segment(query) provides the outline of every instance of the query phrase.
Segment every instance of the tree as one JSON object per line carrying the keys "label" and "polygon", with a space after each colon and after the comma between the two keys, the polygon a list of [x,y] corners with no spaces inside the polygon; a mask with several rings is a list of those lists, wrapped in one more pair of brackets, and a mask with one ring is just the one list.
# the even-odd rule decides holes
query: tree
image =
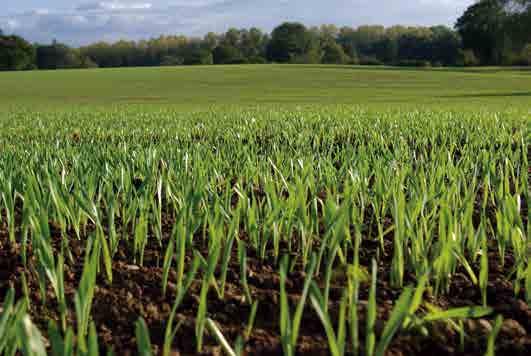
{"label": "tree", "polygon": [[316,60],[318,49],[317,39],[307,30],[305,26],[299,23],[284,23],[273,30],[269,44],[267,48],[267,56],[269,60],[282,63],[312,62]]}
{"label": "tree", "polygon": [[90,58],[93,62],[97,63],[101,67],[118,67],[123,65],[122,58],[112,45],[105,42],[99,42],[89,46],[81,48],[80,50],[83,56]]}
{"label": "tree", "polygon": [[242,54],[248,62],[263,62],[265,59],[265,55],[266,45],[268,41],[268,37],[259,29],[255,28],[252,28],[249,30],[242,31],[241,37],[240,50]]}
{"label": "tree", "polygon": [[80,67],[83,68],[89,69],[92,68],[98,68],[98,64],[93,61],[88,57],[81,57],[81,63]]}
{"label": "tree", "polygon": [[77,50],[74,50],[63,44],[58,43],[54,41],[51,45],[39,45],[36,49],[36,64],[39,69],[52,69],[75,68],[81,68],[83,62]]}
{"label": "tree", "polygon": [[382,26],[359,26],[353,34],[353,38],[359,55],[366,57],[378,57],[377,48],[376,44],[381,41],[385,38],[385,28]]}
{"label": "tree", "polygon": [[225,34],[222,43],[237,47],[239,46],[241,39],[241,31],[235,28],[230,28]]}
{"label": "tree", "polygon": [[531,65],[531,43],[529,44],[527,44],[522,51],[522,59],[528,64],[526,65]]}
{"label": "tree", "polygon": [[531,0],[501,0],[507,13],[507,19],[506,26],[514,46],[522,48],[527,45],[527,43],[531,42]]}
{"label": "tree", "polygon": [[433,50],[433,33],[430,28],[422,27],[417,27],[415,28],[408,28],[406,32],[401,35],[398,40],[398,56],[401,61],[411,62],[412,65],[416,62],[434,61]]}
{"label": "tree", "polygon": [[22,38],[14,35],[9,36],[0,36],[0,70],[22,70],[34,68],[35,54],[35,50],[32,45]]}
{"label": "tree", "polygon": [[337,39],[340,32],[336,25],[330,24],[328,25],[321,25],[319,29],[320,34],[323,39],[328,38],[326,39],[331,39],[335,40]]}
{"label": "tree", "polygon": [[244,63],[245,59],[242,56],[241,52],[235,47],[227,44],[223,44],[216,47],[212,52],[214,64],[233,64]]}
{"label": "tree", "polygon": [[183,53],[183,64],[188,65],[202,65],[213,64],[213,57],[211,52],[201,47],[201,43],[197,42],[191,42],[184,48]]}
{"label": "tree", "polygon": [[339,31],[337,37],[337,41],[342,47],[344,51],[349,57],[353,58],[357,58],[358,54],[356,44],[354,37],[354,29],[350,27],[342,27]]}
{"label": "tree", "polygon": [[392,64],[398,62],[399,58],[399,49],[400,51],[398,39],[386,36],[386,37],[382,39],[374,44],[374,52],[376,57],[381,59],[381,61],[385,63]]}
{"label": "tree", "polygon": [[210,32],[206,34],[203,39],[203,46],[207,49],[211,51],[213,51],[219,43],[219,36],[216,34],[212,32]]}
{"label": "tree", "polygon": [[432,46],[431,50],[432,54],[432,60],[434,63],[438,62],[445,65],[455,65],[459,55],[459,52],[462,46],[460,37],[456,32],[445,26],[437,26],[435,27],[431,27],[432,33]]}
{"label": "tree", "polygon": [[322,52],[323,54],[322,59],[322,63],[329,64],[344,64],[348,62],[348,57],[345,53],[343,49],[337,42],[333,41],[326,41],[322,48]]}
{"label": "tree", "polygon": [[460,50],[456,64],[463,66],[476,66],[480,64],[474,53],[474,51],[470,50]]}
{"label": "tree", "polygon": [[482,0],[469,7],[461,17],[457,21],[456,27],[463,40],[464,48],[473,50],[476,56],[478,56],[481,62],[487,64],[497,64],[501,63],[506,44],[506,34],[504,26],[507,18],[504,6],[499,0]]}

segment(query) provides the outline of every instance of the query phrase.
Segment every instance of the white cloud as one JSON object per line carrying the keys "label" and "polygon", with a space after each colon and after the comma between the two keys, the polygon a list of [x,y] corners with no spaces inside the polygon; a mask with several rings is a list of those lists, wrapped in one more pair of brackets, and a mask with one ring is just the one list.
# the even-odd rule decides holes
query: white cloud
{"label": "white cloud", "polygon": [[138,39],[167,34],[201,35],[210,31],[222,32],[231,27],[248,27],[255,26],[268,31],[283,21],[299,21],[309,25],[332,23],[339,25],[356,26],[364,24],[381,24],[428,25],[443,24],[451,26],[466,7],[475,0],[412,0],[408,1],[384,0],[291,0],[142,0],[89,1],[69,9],[40,9],[18,14],[0,15],[0,27],[6,32],[15,32],[33,41],[48,42],[53,39],[77,45],[101,40]]}
{"label": "white cloud", "polygon": [[108,11],[131,10],[147,10],[152,8],[152,3],[132,3],[118,2],[115,1],[111,2],[99,2],[85,3],[75,8],[78,11],[91,11],[104,10]]}
{"label": "white cloud", "polygon": [[39,15],[46,15],[50,13],[50,10],[48,9],[36,9],[29,11],[28,14]]}
{"label": "white cloud", "polygon": [[9,20],[7,20],[6,23],[7,27],[12,30],[12,31],[17,29],[20,25],[20,24],[17,20],[11,19]]}

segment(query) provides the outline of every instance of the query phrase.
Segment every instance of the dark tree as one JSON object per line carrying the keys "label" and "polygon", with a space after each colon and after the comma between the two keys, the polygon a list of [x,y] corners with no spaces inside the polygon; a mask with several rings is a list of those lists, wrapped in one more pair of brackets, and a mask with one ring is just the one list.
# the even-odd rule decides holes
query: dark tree
{"label": "dark tree", "polygon": [[245,63],[245,59],[243,58],[241,53],[238,48],[227,44],[225,45],[219,45],[212,51],[214,64],[232,64]]}
{"label": "dark tree", "polygon": [[202,65],[213,64],[213,57],[211,52],[202,47],[200,43],[192,42],[186,46],[183,52],[183,64],[188,65]]}
{"label": "dark tree", "polygon": [[307,30],[305,26],[299,23],[284,23],[273,30],[269,44],[267,48],[267,56],[270,61],[285,63],[291,63],[311,61],[318,46],[317,45],[314,36]]}
{"label": "dark tree", "polygon": [[35,50],[33,46],[21,37],[12,35],[10,36],[0,36],[0,70],[19,70],[32,69],[34,66],[35,54]]}
{"label": "dark tree", "polygon": [[122,56],[119,51],[116,47],[104,42],[99,42],[86,47],[80,49],[83,55],[89,58],[96,63],[101,67],[116,67],[123,66],[124,64]]}
{"label": "dark tree", "polygon": [[531,0],[501,0],[503,3],[508,16],[507,21],[507,30],[510,34],[511,39],[515,47],[523,47],[531,43]]}
{"label": "dark tree", "polygon": [[234,47],[238,47],[240,45],[241,39],[241,31],[235,28],[230,28],[225,34],[222,40],[222,44],[229,45]]}
{"label": "dark tree", "polygon": [[431,56],[434,63],[438,62],[445,65],[456,65],[459,55],[461,47],[461,40],[458,34],[445,26],[437,26],[431,28],[432,34]]}
{"label": "dark tree", "polygon": [[399,44],[397,39],[390,37],[386,36],[386,37],[376,42],[373,46],[373,51],[376,58],[379,58],[382,62],[392,64],[398,61],[399,48]]}
{"label": "dark tree", "polygon": [[348,57],[345,53],[343,49],[337,42],[333,41],[326,41],[322,47],[322,52],[323,54],[322,59],[322,63],[329,64],[344,64],[348,62]]}
{"label": "dark tree", "polygon": [[53,69],[76,68],[82,68],[83,62],[77,50],[72,49],[65,45],[55,42],[50,45],[41,45],[36,47],[36,61],[38,69]]}
{"label": "dark tree", "polygon": [[522,58],[524,62],[528,65],[531,65],[531,43],[530,43],[523,48],[522,53]]}
{"label": "dark tree", "polygon": [[352,58],[358,58],[357,44],[354,35],[355,30],[350,27],[342,27],[339,31],[337,38],[337,42],[341,45],[347,55]]}
{"label": "dark tree", "polygon": [[466,49],[472,49],[479,58],[483,64],[500,64],[506,44],[506,34],[504,26],[507,18],[504,6],[499,0],[482,0],[469,7],[461,17],[457,21],[456,27],[463,40],[463,44]]}
{"label": "dark tree", "polygon": [[265,55],[266,47],[268,40],[268,36],[261,32],[263,31],[256,28],[251,28],[250,30],[246,30],[242,31],[240,46],[240,50],[242,54],[246,59],[249,63],[264,62],[265,60]]}
{"label": "dark tree", "polygon": [[213,51],[215,47],[216,48],[219,43],[219,36],[212,32],[208,32],[204,37],[202,43],[203,41],[203,47],[208,50]]}

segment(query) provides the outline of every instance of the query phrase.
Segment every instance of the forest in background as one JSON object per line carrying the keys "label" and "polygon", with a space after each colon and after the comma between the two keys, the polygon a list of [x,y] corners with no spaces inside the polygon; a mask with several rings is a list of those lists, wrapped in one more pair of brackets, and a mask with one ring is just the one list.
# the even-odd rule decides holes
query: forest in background
{"label": "forest in background", "polygon": [[237,64],[284,63],[389,65],[422,67],[496,65],[531,65],[531,0],[480,0],[468,8],[458,20],[454,29],[444,26],[423,27],[363,25],[355,28],[346,26],[324,25],[317,27],[307,27],[299,23],[282,23],[269,34],[257,28],[243,29],[232,28],[223,34],[209,33],[200,38],[177,35],[165,35],[147,40],[135,41],[120,40],[114,43],[100,42],[77,48],[54,41],[50,44],[33,44],[18,36],[0,33],[0,70],[60,69],[74,68],[160,66],[211,64]]}

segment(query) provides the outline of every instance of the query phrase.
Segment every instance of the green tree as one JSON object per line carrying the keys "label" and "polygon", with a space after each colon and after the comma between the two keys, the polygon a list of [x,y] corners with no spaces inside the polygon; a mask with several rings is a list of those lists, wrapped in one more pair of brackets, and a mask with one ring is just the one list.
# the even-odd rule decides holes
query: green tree
{"label": "green tree", "polygon": [[353,35],[355,30],[353,28],[344,26],[340,29],[337,37],[337,41],[342,47],[344,51],[349,57],[354,58],[358,58],[358,54],[355,40]]}
{"label": "green tree", "polygon": [[477,58],[472,50],[460,50],[459,53],[456,63],[457,64],[461,66],[476,66],[480,64],[479,60]]}
{"label": "green tree", "polygon": [[320,34],[322,39],[330,39],[337,40],[340,31],[336,26],[332,24],[327,24],[329,25],[321,25],[319,29]]}
{"label": "green tree", "polygon": [[13,35],[9,36],[0,35],[0,70],[22,70],[34,68],[35,54],[35,50],[33,46],[21,37]]}
{"label": "green tree", "polygon": [[240,50],[242,54],[248,62],[263,62],[265,59],[265,51],[268,38],[260,29],[254,28],[249,29],[251,30],[244,30],[241,35]]}
{"label": "green tree", "polygon": [[212,51],[218,46],[219,40],[219,36],[216,34],[212,32],[210,32],[206,34],[203,39],[203,46],[207,49],[211,51]]}
{"label": "green tree", "polygon": [[212,53],[204,48],[202,48],[201,43],[197,42],[191,42],[184,48],[183,53],[183,64],[188,65],[206,65],[213,64],[213,58]]}
{"label": "green tree", "polygon": [[304,25],[297,23],[284,23],[273,30],[267,50],[267,56],[270,61],[285,63],[290,63],[313,62],[318,61],[318,51],[319,53],[318,39],[309,32]]}
{"label": "green tree", "polygon": [[522,48],[527,45],[527,43],[531,42],[531,0],[501,0],[507,13],[507,19],[506,26],[514,46]]}
{"label": "green tree", "polygon": [[39,45],[36,49],[36,64],[39,69],[53,69],[74,68],[78,68],[82,67],[83,61],[77,50],[72,49],[65,45],[54,41],[51,45]]}
{"label": "green tree", "polygon": [[230,28],[225,34],[222,39],[221,43],[225,45],[229,45],[234,47],[238,47],[240,43],[241,39],[241,31],[235,28]]}
{"label": "green tree", "polygon": [[431,60],[435,63],[438,62],[445,65],[455,65],[458,59],[459,52],[462,46],[461,39],[457,33],[449,28],[444,26],[431,27],[432,35],[432,39],[431,48],[432,56]]}
{"label": "green tree", "polygon": [[108,43],[104,42],[100,42],[81,48],[80,50],[83,56],[90,58],[93,62],[97,63],[101,67],[119,67],[124,65],[122,58],[116,47]]}
{"label": "green tree", "polygon": [[93,61],[88,57],[81,57],[81,63],[80,67],[83,68],[89,69],[90,68],[98,68],[98,64]]}
{"label": "green tree", "polygon": [[529,44],[527,44],[522,51],[522,59],[527,62],[528,65],[531,65],[531,43]]}
{"label": "green tree", "polygon": [[238,48],[227,44],[223,44],[216,47],[212,52],[214,64],[233,64],[244,63],[245,59],[243,58],[241,53]]}
{"label": "green tree", "polygon": [[375,56],[385,63],[392,64],[398,61],[399,48],[399,44],[397,39],[390,37],[386,37],[380,40],[374,44],[374,50]]}
{"label": "green tree", "polygon": [[507,16],[504,6],[499,0],[482,0],[469,7],[461,17],[457,21],[456,27],[463,40],[463,44],[466,49],[470,49],[474,51],[475,55],[479,57],[480,61],[485,64],[500,64],[502,60],[504,51],[506,47],[507,37],[505,27]]}
{"label": "green tree", "polygon": [[337,42],[333,41],[326,41],[322,48],[323,57],[322,55],[322,63],[329,64],[344,64],[348,62],[349,58],[345,53],[343,49]]}

